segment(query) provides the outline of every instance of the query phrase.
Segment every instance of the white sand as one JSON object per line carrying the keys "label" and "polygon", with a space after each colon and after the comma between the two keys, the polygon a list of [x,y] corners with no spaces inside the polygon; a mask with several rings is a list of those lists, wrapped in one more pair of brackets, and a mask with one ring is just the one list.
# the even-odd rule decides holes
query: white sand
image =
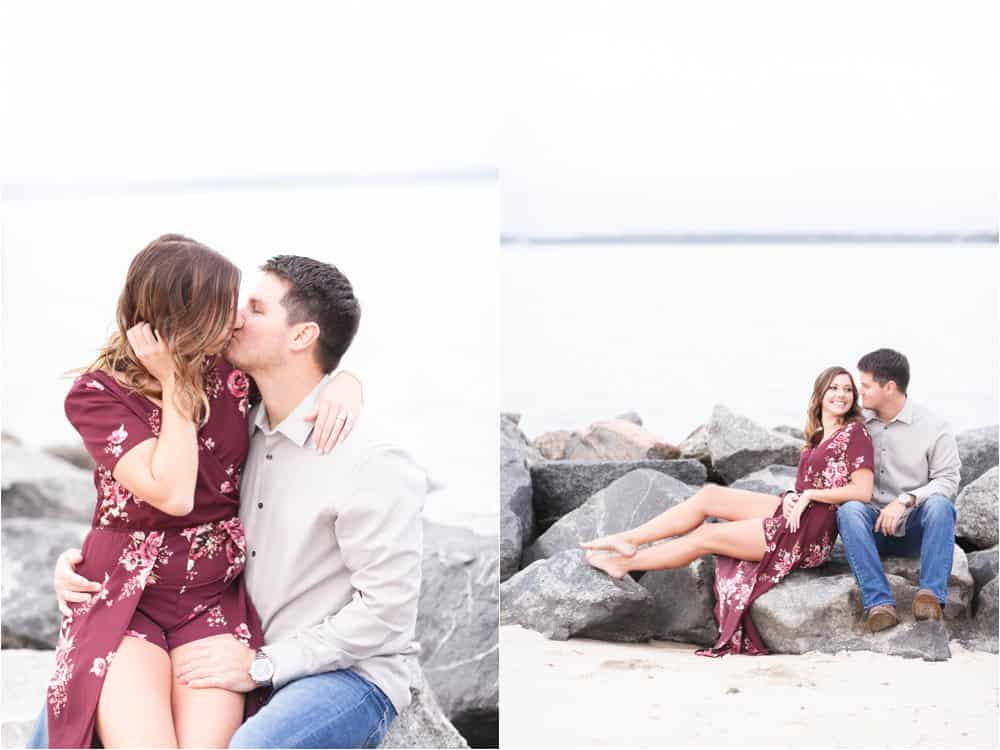
{"label": "white sand", "polygon": [[501,676],[501,747],[641,747],[946,748],[996,748],[998,744],[998,656],[969,651],[953,642],[951,660],[937,663],[861,652],[710,659],[694,655],[694,646],[655,641],[651,644],[619,644],[583,639],[557,642],[515,625],[500,628]]}

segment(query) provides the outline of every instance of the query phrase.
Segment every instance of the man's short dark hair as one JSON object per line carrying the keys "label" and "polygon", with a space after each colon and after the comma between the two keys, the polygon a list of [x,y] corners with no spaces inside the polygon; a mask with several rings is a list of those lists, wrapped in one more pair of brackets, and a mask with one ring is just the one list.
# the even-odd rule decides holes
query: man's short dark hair
{"label": "man's short dark hair", "polygon": [[324,372],[332,372],[338,365],[343,355],[349,347],[359,327],[361,310],[350,283],[346,276],[332,265],[302,256],[280,255],[271,258],[261,267],[262,271],[272,274],[286,281],[290,286],[281,301],[287,312],[289,323],[315,322],[320,330],[316,352],[317,360]]}
{"label": "man's short dark hair", "polygon": [[899,391],[905,395],[907,391],[910,378],[910,372],[908,360],[904,355],[894,350],[882,348],[864,355],[857,364],[859,371],[871,374],[875,381],[883,386],[890,380],[895,382]]}

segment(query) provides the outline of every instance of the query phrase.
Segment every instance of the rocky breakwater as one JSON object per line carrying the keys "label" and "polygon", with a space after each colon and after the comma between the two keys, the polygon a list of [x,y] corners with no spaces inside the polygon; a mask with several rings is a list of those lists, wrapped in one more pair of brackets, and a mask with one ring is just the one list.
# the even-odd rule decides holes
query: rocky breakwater
{"label": "rocky breakwater", "polygon": [[[692,432],[668,458],[644,456],[641,449],[672,444],[648,431],[636,415],[593,423],[587,432],[558,431],[529,441],[518,428],[515,445],[522,456],[516,481],[522,498],[530,496],[533,515],[531,531],[515,539],[503,529],[501,542],[509,556],[501,587],[501,623],[522,625],[558,639],[576,636],[632,641],[655,638],[710,646],[718,635],[714,619],[714,558],[707,556],[682,569],[631,574],[618,582],[588,567],[578,543],[640,524],[695,493],[709,479],[732,487],[773,494],[793,488],[803,439],[797,428],[781,427],[770,430],[720,405],[714,408],[710,420]],[[958,503],[959,527],[943,622],[915,623],[909,611],[919,583],[919,560],[888,557],[882,560],[903,620],[899,627],[874,635],[865,631],[859,593],[839,540],[830,559],[819,568],[796,571],[753,605],[752,615],[773,652],[865,650],[929,659],[948,658],[950,640],[978,650],[997,651],[996,478],[996,427],[969,431],[958,436],[962,459],[980,473],[965,482]],[[610,436],[621,421],[629,422],[614,445]],[[510,573],[518,543],[522,548],[518,572]],[[644,430],[639,441],[633,428]],[[602,439],[592,438],[598,426]]]}
{"label": "rocky breakwater", "polygon": [[[405,747],[412,746],[445,747],[496,746],[498,735],[498,561],[496,537],[479,535],[469,530],[425,521],[421,592],[416,637],[421,644],[420,669],[415,681],[414,705],[400,716],[383,746]],[[43,705],[44,685],[51,673],[51,651],[56,645],[60,617],[51,585],[56,556],[66,548],[79,547],[88,530],[96,495],[92,473],[50,455],[29,450],[12,440],[3,441],[3,549],[4,747],[12,747],[24,742],[31,721]],[[20,672],[38,683],[37,697],[20,716],[6,715],[7,698],[16,690],[7,683]],[[23,649],[37,649],[41,656],[31,657]]]}

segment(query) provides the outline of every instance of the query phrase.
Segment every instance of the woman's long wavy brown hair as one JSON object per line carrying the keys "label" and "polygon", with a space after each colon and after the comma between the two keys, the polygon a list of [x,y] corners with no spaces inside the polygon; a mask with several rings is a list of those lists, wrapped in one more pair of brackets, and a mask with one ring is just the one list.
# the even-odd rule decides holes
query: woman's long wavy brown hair
{"label": "woman's long wavy brown hair", "polygon": [[822,413],[822,401],[825,394],[830,385],[837,376],[845,373],[850,379],[853,392],[852,404],[849,410],[844,416],[844,424],[862,419],[859,403],[858,391],[852,375],[847,369],[839,366],[832,366],[822,371],[816,378],[807,410],[807,417],[805,431],[806,449],[815,447],[823,438]]}
{"label": "woman's long wavy brown hair", "polygon": [[166,234],[149,243],[131,262],[117,308],[117,328],[93,362],[81,371],[102,370],[118,378],[131,392],[154,398],[162,398],[161,384],[138,361],[127,339],[126,331],[140,322],[150,323],[172,351],[177,376],[176,403],[181,412],[194,414],[202,425],[209,418],[210,406],[204,388],[203,375],[208,349],[231,331],[235,322],[235,308],[241,277],[239,269],[219,253],[194,240],[179,234]]}

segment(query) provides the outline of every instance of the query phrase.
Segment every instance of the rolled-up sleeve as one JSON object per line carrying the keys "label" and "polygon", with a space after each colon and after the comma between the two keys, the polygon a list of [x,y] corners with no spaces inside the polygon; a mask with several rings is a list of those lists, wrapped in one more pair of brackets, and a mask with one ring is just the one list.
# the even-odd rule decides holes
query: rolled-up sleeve
{"label": "rolled-up sleeve", "polygon": [[426,492],[426,474],[401,448],[382,444],[375,449],[352,473],[354,487],[337,510],[332,529],[348,570],[354,593],[350,602],[315,626],[306,628],[263,648],[275,664],[274,685],[276,689],[300,677],[349,667],[356,662],[370,657],[404,652],[411,648],[414,637],[421,578],[422,536],[421,512]]}
{"label": "rolled-up sleeve", "polygon": [[960,480],[961,462],[956,441],[953,434],[948,430],[943,430],[935,439],[928,453],[928,471],[929,481],[925,484],[910,491],[914,496],[918,505],[932,495],[943,495],[953,501],[958,490]]}

